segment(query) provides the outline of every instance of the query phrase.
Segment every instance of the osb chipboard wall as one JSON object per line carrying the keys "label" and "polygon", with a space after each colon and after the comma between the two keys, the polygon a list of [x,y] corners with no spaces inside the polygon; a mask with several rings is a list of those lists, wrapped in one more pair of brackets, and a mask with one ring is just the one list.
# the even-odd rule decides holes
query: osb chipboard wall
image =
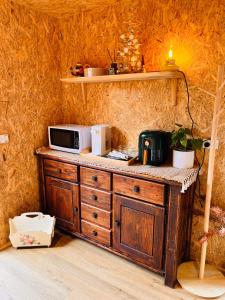
{"label": "osb chipboard wall", "polygon": [[[87,10],[91,10],[96,9],[101,10],[101,9],[106,7],[111,4],[116,4],[114,0],[75,0],[77,1],[71,0],[49,0],[51,1],[45,0],[15,0],[16,3],[23,5],[31,9],[33,9],[46,13],[51,16],[62,18],[66,16],[71,16],[75,14],[80,11]],[[128,0],[124,0],[122,1],[126,1]]]}
{"label": "osb chipboard wall", "polygon": [[[0,148],[1,153],[6,153],[6,162],[0,162],[0,226],[2,230],[0,234],[0,244],[6,242],[8,218],[23,211],[38,209],[38,197],[37,166],[33,153],[34,149],[43,144],[47,144],[46,137],[46,128],[49,123],[60,123],[63,111],[65,122],[75,122],[84,124],[109,123],[113,128],[113,146],[121,145],[136,147],[138,134],[142,129],[151,128],[173,129],[175,121],[190,125],[186,109],[186,95],[183,81],[179,85],[177,107],[171,107],[168,81],[160,81],[87,85],[87,104],[83,103],[80,86],[64,85],[62,91],[58,80],[61,54],[61,76],[65,76],[64,71],[77,62],[88,63],[94,66],[108,66],[107,46],[111,51],[119,46],[119,33],[127,31],[129,26],[134,28],[141,43],[147,70],[158,70],[164,63],[169,45],[173,45],[177,63],[187,75],[190,88],[191,108],[196,124],[195,133],[205,137],[209,137],[212,114],[213,97],[203,93],[200,87],[214,93],[215,89],[215,82],[212,74],[216,76],[217,64],[224,63],[225,37],[223,30],[225,23],[225,8],[222,0],[193,0],[189,0],[111,1],[112,5],[106,8],[100,6],[92,12],[78,13],[72,5],[69,10],[65,9],[64,0],[44,1],[27,0],[22,2],[52,15],[59,16],[76,12],[76,16],[61,20],[60,27],[55,19],[14,5],[4,0],[0,0],[0,32],[4,41],[1,45],[0,62],[1,85],[0,126],[1,133],[8,132],[10,136],[10,144]],[[220,148],[218,152],[213,197],[213,202],[225,208],[223,193],[225,174],[223,111],[221,115],[220,140]],[[209,244],[208,259],[220,265],[224,265],[224,240],[214,237]],[[192,253],[198,258],[199,246],[196,241],[202,232],[202,217],[194,217]],[[202,193],[205,189],[206,164],[202,179]],[[82,10],[93,8],[87,4],[94,2],[90,1],[83,2]],[[60,110],[60,103],[64,106]]]}
{"label": "osb chipboard wall", "polygon": [[[195,121],[195,134],[205,137],[210,137],[214,98],[204,93],[202,89],[215,93],[216,84],[215,79],[218,64],[225,63],[225,10],[224,1],[198,0],[175,0],[167,1],[154,0],[150,1],[130,1],[130,5],[125,4],[121,1],[105,10],[84,13],[60,21],[62,35],[61,46],[61,56],[62,76],[65,76],[65,71],[77,62],[87,63],[94,67],[107,67],[110,62],[107,52],[107,47],[112,51],[119,46],[119,36],[122,32],[126,32],[129,26],[134,28],[137,36],[141,43],[147,70],[159,70],[164,66],[169,45],[173,45],[176,62],[187,75],[190,91],[190,108]],[[113,146],[123,145],[136,148],[138,135],[141,130],[158,128],[168,130],[173,129],[175,121],[190,126],[190,120],[188,116],[186,106],[187,100],[184,82],[179,82],[178,97],[178,103],[176,107],[171,106],[168,82],[164,81],[150,81],[144,82],[100,84],[87,84],[87,104],[83,102],[81,91],[79,85],[63,84],[63,101],[64,121],[82,124],[108,123],[112,126],[113,134]],[[225,208],[224,193],[225,171],[225,144],[224,123],[225,111],[221,115],[221,124],[219,132],[220,147],[217,153],[213,194],[213,204]],[[210,248],[215,251],[208,251],[208,259],[222,265],[224,264],[224,240],[215,238],[210,241]],[[193,233],[192,254],[198,254],[200,247],[196,242],[202,232],[202,217],[195,217],[193,223]],[[203,194],[205,191],[206,175],[208,155],[206,153],[206,162],[201,178]],[[212,253],[217,252],[216,260]]]}
{"label": "osb chipboard wall", "polygon": [[[47,135],[46,129],[49,123],[56,123],[61,121],[60,96],[60,87],[58,83],[60,62],[58,54],[59,46],[59,38],[58,34],[57,21],[41,14],[35,13],[9,2],[4,0],[0,0],[0,34],[1,38],[0,53],[0,134],[9,133],[9,144],[0,146],[0,247],[7,241],[8,229],[8,219],[25,211],[35,211],[39,209],[39,202],[37,162],[34,152],[36,148],[47,143],[46,139]],[[4,155],[5,161],[2,161]]]}

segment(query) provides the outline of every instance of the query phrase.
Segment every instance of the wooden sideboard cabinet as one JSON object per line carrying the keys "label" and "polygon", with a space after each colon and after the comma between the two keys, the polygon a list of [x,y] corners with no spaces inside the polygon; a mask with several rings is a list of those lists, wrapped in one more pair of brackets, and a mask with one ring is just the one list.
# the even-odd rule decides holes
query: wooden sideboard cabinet
{"label": "wooden sideboard cabinet", "polygon": [[177,268],[180,263],[189,258],[189,252],[191,229],[191,217],[193,198],[194,185],[193,183],[185,193],[181,193],[181,185],[175,182],[138,174],[128,173],[107,168],[91,167],[80,162],[75,162],[49,155],[39,154],[41,186],[43,211],[56,217],[56,224],[58,228],[107,250],[130,260],[146,268],[165,276],[165,284],[171,287],[175,286]]}

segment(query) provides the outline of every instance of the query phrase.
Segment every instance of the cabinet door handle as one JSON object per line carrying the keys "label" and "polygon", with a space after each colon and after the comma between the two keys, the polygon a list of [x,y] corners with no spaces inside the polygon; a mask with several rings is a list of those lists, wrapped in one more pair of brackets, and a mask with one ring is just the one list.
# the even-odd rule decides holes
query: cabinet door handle
{"label": "cabinet door handle", "polygon": [[120,225],[120,221],[119,220],[115,220],[115,224],[119,227]]}
{"label": "cabinet door handle", "polygon": [[95,236],[99,235],[98,234],[95,230],[93,232],[92,230],[92,235]]}
{"label": "cabinet door handle", "polygon": [[98,179],[96,175],[94,176],[92,176],[92,180],[96,182],[97,182]]}
{"label": "cabinet door handle", "polygon": [[138,193],[140,191],[140,187],[138,186],[134,186],[133,188],[133,192]]}
{"label": "cabinet door handle", "polygon": [[97,196],[96,195],[92,195],[91,198],[93,200],[97,201]]}
{"label": "cabinet door handle", "polygon": [[91,215],[94,216],[92,217],[96,219],[98,216],[99,215],[95,212]]}
{"label": "cabinet door handle", "polygon": [[76,207],[74,207],[73,210],[74,213],[77,213],[78,212],[78,208]]}

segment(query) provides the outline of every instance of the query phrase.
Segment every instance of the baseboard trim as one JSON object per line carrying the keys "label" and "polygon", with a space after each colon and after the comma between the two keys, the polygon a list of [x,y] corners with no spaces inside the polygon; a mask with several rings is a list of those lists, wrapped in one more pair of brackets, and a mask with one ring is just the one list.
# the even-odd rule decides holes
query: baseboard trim
{"label": "baseboard trim", "polygon": [[11,243],[9,242],[0,247],[0,251],[2,251],[10,247],[11,245]]}

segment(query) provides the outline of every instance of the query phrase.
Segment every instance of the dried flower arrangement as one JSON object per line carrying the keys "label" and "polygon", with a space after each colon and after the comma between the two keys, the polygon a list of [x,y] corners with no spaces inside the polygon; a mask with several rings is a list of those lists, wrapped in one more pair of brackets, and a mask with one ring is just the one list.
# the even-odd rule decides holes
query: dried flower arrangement
{"label": "dried flower arrangement", "polygon": [[139,42],[136,36],[135,37],[134,29],[129,28],[127,33],[122,33],[120,36],[121,48],[118,52],[119,72],[122,73],[141,72],[142,70],[142,57],[140,49],[141,44]]}

